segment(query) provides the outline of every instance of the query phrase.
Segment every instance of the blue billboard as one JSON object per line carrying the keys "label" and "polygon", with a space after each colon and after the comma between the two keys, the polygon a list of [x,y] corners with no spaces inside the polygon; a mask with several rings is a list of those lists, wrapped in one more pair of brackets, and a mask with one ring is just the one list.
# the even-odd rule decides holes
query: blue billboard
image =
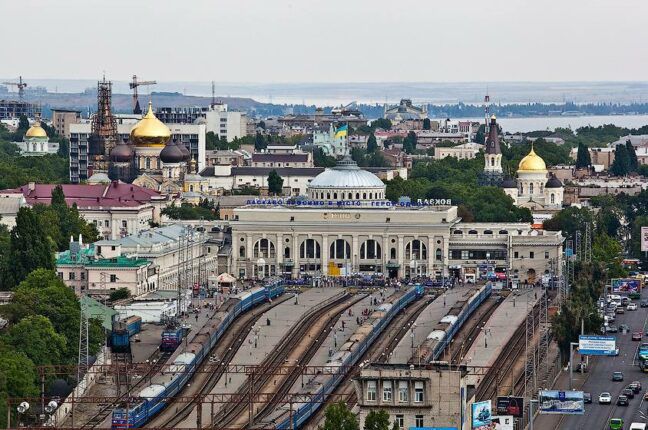
{"label": "blue billboard", "polygon": [[559,414],[580,415],[584,414],[584,397],[582,391],[569,391],[547,390],[541,390],[538,397],[539,405],[539,413],[544,414]]}
{"label": "blue billboard", "polygon": [[579,353],[582,355],[595,355],[612,356],[616,355],[616,337],[611,336],[583,335],[579,335]]}
{"label": "blue billboard", "polygon": [[492,413],[491,411],[492,407],[491,400],[485,400],[487,401],[475,402],[471,405],[471,426],[473,430],[485,430],[490,428],[492,421]]}

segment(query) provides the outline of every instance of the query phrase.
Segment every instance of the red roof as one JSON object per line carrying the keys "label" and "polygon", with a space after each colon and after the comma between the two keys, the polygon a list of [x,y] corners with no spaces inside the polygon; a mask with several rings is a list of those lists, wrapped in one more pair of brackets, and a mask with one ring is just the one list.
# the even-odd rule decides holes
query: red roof
{"label": "red roof", "polygon": [[[80,208],[113,207],[133,207],[148,203],[161,195],[158,192],[135,185],[113,181],[112,183],[91,185],[87,184],[61,184],[68,205],[76,204]],[[23,194],[30,205],[39,204],[50,204],[52,191],[56,184],[35,184],[31,183],[12,190],[5,190],[1,192],[18,192]]]}

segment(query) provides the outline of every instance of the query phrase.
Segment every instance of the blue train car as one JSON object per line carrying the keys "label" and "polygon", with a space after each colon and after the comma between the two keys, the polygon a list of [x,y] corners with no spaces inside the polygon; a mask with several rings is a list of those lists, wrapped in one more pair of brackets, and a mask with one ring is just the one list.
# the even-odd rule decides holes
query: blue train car
{"label": "blue train car", "polygon": [[168,327],[162,332],[160,350],[163,351],[174,351],[182,342],[186,333],[186,329],[182,327]]}
{"label": "blue train car", "polygon": [[[174,361],[171,371],[172,376],[170,380],[161,384],[152,384],[141,391],[138,397],[140,401],[129,408],[119,407],[113,410],[112,419],[112,429],[138,428],[143,427],[150,419],[167,405],[167,399],[179,393],[191,378],[195,371],[228,328],[232,321],[242,313],[261,303],[265,302],[280,295],[284,292],[284,285],[274,281],[263,287],[254,288],[243,292],[231,300],[231,306],[226,308],[226,310],[216,314],[212,318],[219,318],[217,329],[211,332],[209,327],[198,333],[190,343],[188,349],[192,352],[179,354]],[[163,331],[163,346],[165,332],[169,340],[166,347],[175,349],[182,341],[186,333],[180,329],[171,329]]]}
{"label": "blue train car", "polygon": [[123,320],[114,322],[110,337],[110,344],[112,352],[126,352],[130,351],[130,337],[140,332],[142,320],[140,316],[132,316]]}

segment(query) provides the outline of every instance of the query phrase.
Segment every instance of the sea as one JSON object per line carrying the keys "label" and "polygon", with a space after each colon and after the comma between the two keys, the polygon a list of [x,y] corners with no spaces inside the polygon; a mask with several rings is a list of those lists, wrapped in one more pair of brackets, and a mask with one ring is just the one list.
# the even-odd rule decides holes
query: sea
{"label": "sea", "polygon": [[[554,116],[532,117],[500,117],[496,120],[501,126],[504,132],[514,133],[535,131],[540,130],[548,130],[552,131],[557,128],[570,128],[574,130],[581,127],[588,126],[596,127],[608,124],[613,124],[620,127],[629,128],[639,128],[648,124],[648,115],[611,115],[605,116]],[[483,118],[473,118],[472,120],[479,121],[483,121]]]}

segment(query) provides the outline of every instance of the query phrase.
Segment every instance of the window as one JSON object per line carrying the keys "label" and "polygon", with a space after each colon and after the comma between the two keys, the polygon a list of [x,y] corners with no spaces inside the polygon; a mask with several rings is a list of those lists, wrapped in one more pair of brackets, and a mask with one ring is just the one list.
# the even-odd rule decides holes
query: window
{"label": "window", "polygon": [[519,254],[516,250],[514,253],[514,258],[518,258],[519,256]]}
{"label": "window", "polygon": [[110,277],[110,281],[111,283],[115,283],[117,280],[117,276],[115,274],[111,274]]}
{"label": "window", "polygon": [[532,250],[529,255],[529,256],[532,260],[534,257],[534,253]]}
{"label": "window", "polygon": [[69,280],[75,280],[75,273],[73,272],[69,272]]}
{"label": "window", "polygon": [[399,399],[398,397],[399,402],[408,402],[408,385],[407,381],[399,381],[399,386],[398,391]]}
{"label": "window", "polygon": [[469,251],[467,250],[462,250],[461,253],[461,259],[463,260],[467,260],[469,257]]}
{"label": "window", "polygon": [[330,249],[330,253],[329,257],[332,259],[351,259],[351,249],[349,244],[346,240],[342,239],[337,239],[331,244]]}
{"label": "window", "polygon": [[443,255],[442,254],[442,250],[439,248],[437,248],[435,253],[435,257],[437,261],[443,260],[442,259]]}
{"label": "window", "polygon": [[545,259],[549,259],[549,252],[547,251],[545,251],[544,256],[545,254]]}
{"label": "window", "polygon": [[392,247],[390,251],[390,258],[392,259],[396,259],[396,248]]}
{"label": "window", "polygon": [[122,228],[127,228],[127,222],[126,220],[122,220]]}
{"label": "window", "polygon": [[259,240],[255,243],[253,252],[254,258],[275,258],[275,247],[272,241],[264,238]]}
{"label": "window", "polygon": [[423,260],[427,259],[427,248],[423,242],[417,239],[415,239],[407,244],[405,251],[405,255],[406,259],[417,260]]}
{"label": "window", "polygon": [[80,278],[81,280],[85,280],[85,272],[81,272],[80,274]]}
{"label": "window", "polygon": [[375,240],[369,239],[362,244],[360,250],[360,259],[381,259],[381,247],[379,243]]}
{"label": "window", "polygon": [[63,272],[57,272],[57,274],[59,278],[59,279],[63,279]]}
{"label": "window", "polygon": [[105,220],[105,227],[109,227],[110,225],[109,220]]}
{"label": "window", "polygon": [[551,204],[555,204],[555,195],[553,192],[550,197],[550,200]]}
{"label": "window", "polygon": [[419,427],[424,427],[424,422],[423,415],[415,415],[415,426],[421,428]]}
{"label": "window", "polygon": [[376,381],[368,381],[367,384],[367,395],[366,397],[367,401],[376,401],[377,388],[377,384]]}
{"label": "window", "polygon": [[424,400],[423,382],[421,381],[420,381],[415,382],[414,402],[417,403],[422,403]]}
{"label": "window", "polygon": [[321,248],[319,243],[313,239],[306,239],[301,243],[300,250],[300,258],[317,259],[321,258]]}
{"label": "window", "polygon": [[384,381],[383,384],[383,401],[386,402],[391,402],[392,400],[392,385],[391,381]]}
{"label": "window", "polygon": [[239,258],[245,258],[245,248],[244,246],[240,246],[239,251]]}
{"label": "window", "polygon": [[533,194],[534,190],[534,185],[535,184],[531,183],[529,185],[529,194]]}
{"label": "window", "polygon": [[404,415],[396,415],[395,418],[395,422],[396,426],[400,429],[404,429]]}

